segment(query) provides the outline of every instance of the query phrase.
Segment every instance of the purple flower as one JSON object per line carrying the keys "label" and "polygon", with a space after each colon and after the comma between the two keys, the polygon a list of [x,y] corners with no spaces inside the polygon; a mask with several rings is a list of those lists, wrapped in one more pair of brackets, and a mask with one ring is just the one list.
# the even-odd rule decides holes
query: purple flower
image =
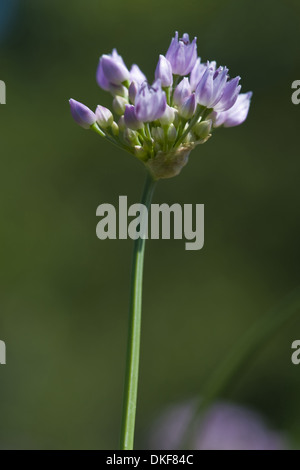
{"label": "purple flower", "polygon": [[100,57],[100,59],[99,64],[97,70],[96,76],[96,80],[98,84],[103,90],[108,91],[110,90],[110,83],[106,78],[103,71],[102,62]]}
{"label": "purple flower", "polygon": [[194,93],[190,95],[183,104],[178,107],[179,115],[186,120],[191,119],[195,112],[197,103],[196,102],[195,94]]}
{"label": "purple flower", "polygon": [[155,79],[160,79],[162,87],[168,87],[172,86],[173,82],[172,68],[170,63],[162,54],[161,56],[160,54],[158,63],[155,72]]}
{"label": "purple flower", "polygon": [[136,64],[133,64],[130,70],[130,80],[131,82],[134,81],[138,84],[140,85],[141,84],[148,79],[146,77],[144,74]]}
{"label": "purple flower", "polygon": [[146,122],[150,122],[160,118],[163,114],[166,108],[166,96],[164,91],[162,91],[161,84],[160,80],[158,78],[151,87],[147,82],[143,83],[139,89],[135,99],[135,108],[136,116],[139,121]]}
{"label": "purple flower", "polygon": [[140,86],[143,82],[147,81],[146,77],[144,74],[136,64],[133,64],[130,71],[130,81],[131,81],[130,85],[128,89],[129,97],[130,101],[134,104],[135,102],[135,98],[138,90]]}
{"label": "purple flower", "polygon": [[136,116],[135,107],[136,106],[130,105],[126,105],[124,116],[125,125],[129,128],[133,130],[137,130],[142,128],[144,126],[143,122],[139,121]]}
{"label": "purple flower", "polygon": [[189,81],[187,77],[184,77],[174,90],[173,101],[176,106],[178,106],[182,105],[191,94],[191,89]]}
{"label": "purple flower", "polygon": [[212,67],[208,67],[199,82],[195,91],[197,102],[201,105],[209,108],[213,108],[220,111],[228,109],[232,106],[236,100],[241,87],[237,85],[241,77],[237,77],[227,82],[228,76],[228,69],[225,67],[219,67],[215,72]]}
{"label": "purple flower", "polygon": [[248,113],[250,105],[251,98],[252,96],[252,92],[247,92],[249,93],[239,94],[235,103],[230,109],[226,111],[220,112],[213,111],[210,116],[213,121],[213,127],[218,127],[222,125],[225,127],[233,127],[242,124],[246,120]]}
{"label": "purple flower", "polygon": [[191,90],[194,92],[200,80],[203,76],[207,68],[208,67],[212,69],[214,72],[216,69],[216,62],[214,61],[209,62],[205,63],[201,63],[201,62],[200,58],[197,58],[197,60],[190,74],[190,79]]}
{"label": "purple flower", "polygon": [[173,74],[184,76],[190,73],[196,61],[197,57],[197,47],[196,42],[197,38],[195,38],[191,44],[189,40],[189,35],[185,33],[182,38],[178,40],[178,32],[176,32],[174,38],[172,38],[171,43],[168,50],[166,54],[166,58],[170,63],[172,67]]}
{"label": "purple flower", "polygon": [[73,99],[69,99],[71,114],[76,123],[80,125],[82,127],[86,129],[89,129],[96,121],[96,116],[88,107],[81,103]]}
{"label": "purple flower", "polygon": [[242,87],[239,84],[240,78],[239,76],[232,79],[230,80],[225,84],[223,92],[220,100],[213,106],[216,111],[225,111],[231,108],[235,103]]}
{"label": "purple flower", "polygon": [[112,54],[108,55],[105,54],[101,56],[98,67],[97,72],[97,81],[100,87],[107,91],[110,89],[109,85],[121,85],[125,81],[129,80],[130,74],[121,56],[118,54],[116,49],[113,49]]}

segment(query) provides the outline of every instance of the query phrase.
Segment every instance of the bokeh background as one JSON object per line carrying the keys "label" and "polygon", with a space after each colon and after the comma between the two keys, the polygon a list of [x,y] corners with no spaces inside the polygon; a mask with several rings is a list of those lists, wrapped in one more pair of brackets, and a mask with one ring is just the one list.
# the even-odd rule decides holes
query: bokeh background
{"label": "bokeh background", "polygon": [[[139,202],[145,171],[132,157],[76,126],[70,116],[68,100],[71,96],[93,108],[98,104],[111,105],[111,97],[97,87],[95,73],[99,56],[116,48],[129,66],[136,62],[152,80],[159,53],[165,53],[175,29],[198,37],[198,51],[203,60],[211,59],[228,66],[232,76],[241,74],[243,91],[254,91],[248,121],[240,127],[216,131],[208,143],[196,149],[179,177],[160,182],[153,202],[205,204],[205,247],[199,251],[184,251],[184,241],[149,241],[146,251],[140,381],[137,420],[137,447],[142,448],[151,422],[167,405],[201,395],[202,383],[232,346],[253,323],[300,283],[299,107],[291,103],[291,83],[300,77],[299,43],[300,35],[300,5],[297,0],[275,1],[168,0],[147,2],[130,0],[76,2],[53,0],[0,0],[0,79],[7,83],[7,104],[0,107],[1,199],[0,338],[7,344],[7,365],[0,368],[0,447],[26,449],[112,449],[118,446],[126,345],[129,280],[132,240],[100,241],[95,235],[97,205],[104,202],[117,204],[119,195],[127,195],[130,204]],[[291,364],[291,342],[300,338],[300,320],[298,316],[274,336],[247,366],[223,398],[258,410],[274,428],[286,431],[293,447],[300,448],[300,367]]]}

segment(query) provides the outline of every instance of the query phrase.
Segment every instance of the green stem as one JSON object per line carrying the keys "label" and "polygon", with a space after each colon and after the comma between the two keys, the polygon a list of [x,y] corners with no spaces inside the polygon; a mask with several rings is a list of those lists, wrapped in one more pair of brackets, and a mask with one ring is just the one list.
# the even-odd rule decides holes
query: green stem
{"label": "green stem", "polygon": [[165,91],[166,95],[167,104],[170,106],[171,100],[171,91],[172,87],[164,87],[163,90]]}
{"label": "green stem", "polygon": [[115,138],[109,135],[107,131],[105,131],[105,132],[100,129],[97,124],[93,124],[90,128],[92,130],[102,137],[103,137],[109,141],[111,143],[117,147],[125,150],[132,154],[134,154],[134,153],[131,147],[128,146],[123,144],[122,142],[118,142]]}
{"label": "green stem", "polygon": [[[126,370],[123,403],[123,411],[120,446],[122,450],[133,450],[137,395],[139,366],[140,344],[141,322],[142,292],[142,284],[145,244],[146,238],[137,238],[134,242],[131,283],[128,340],[127,347]],[[143,212],[143,216],[147,218],[156,183],[148,172],[141,200],[141,204],[145,205],[148,210]],[[141,226],[144,226],[144,221],[141,220]]]}
{"label": "green stem", "polygon": [[173,97],[175,89],[179,81],[180,77],[179,75],[173,75],[173,85],[171,95],[170,102],[171,104],[169,105],[173,106]]}
{"label": "green stem", "polygon": [[180,137],[180,134],[179,137],[174,146],[174,148],[178,148],[181,143],[182,143],[184,139],[193,127],[196,124],[202,113],[205,108],[203,108],[203,106],[198,105],[198,107],[194,116],[190,122],[187,128]]}

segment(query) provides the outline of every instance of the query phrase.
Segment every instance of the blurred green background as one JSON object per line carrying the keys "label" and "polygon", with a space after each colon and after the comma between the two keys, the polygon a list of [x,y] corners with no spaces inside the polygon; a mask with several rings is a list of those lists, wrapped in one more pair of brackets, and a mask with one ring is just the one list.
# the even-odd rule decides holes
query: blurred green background
{"label": "blurred green background", "polygon": [[[299,107],[291,103],[291,83],[300,77],[299,45],[300,31],[300,5],[298,1],[183,1],[173,0],[143,2],[135,0],[106,2],[91,0],[87,3],[55,0],[0,0],[0,77],[7,85],[7,104],[0,107],[1,177],[1,228],[0,337],[7,345],[7,366],[0,366],[0,448],[113,449],[118,445],[126,346],[129,281],[132,241],[101,241],[96,238],[96,207],[103,202],[117,203],[119,195],[127,195],[130,204],[138,202],[144,179],[144,169],[129,155],[114,148],[94,134],[81,130],[70,117],[68,100],[71,96],[93,108],[98,104],[111,105],[111,97],[97,87],[95,76],[99,56],[116,48],[129,66],[136,62],[152,81],[159,53],[165,53],[175,29],[198,37],[198,51],[203,60],[211,59],[228,66],[232,76],[241,74],[243,90],[254,93],[248,120],[240,127],[217,131],[206,145],[197,148],[179,177],[159,183],[153,202],[205,204],[205,247],[199,251],[184,251],[184,241],[149,241],[146,251],[140,381],[137,420],[137,446],[141,447],[152,419],[167,405],[201,394],[202,383],[234,343],[260,316],[300,283]],[[276,335],[247,367],[224,398],[253,407],[262,413],[275,428],[287,431],[295,448],[300,446],[300,367],[291,364],[291,342],[300,338],[299,316]]]}

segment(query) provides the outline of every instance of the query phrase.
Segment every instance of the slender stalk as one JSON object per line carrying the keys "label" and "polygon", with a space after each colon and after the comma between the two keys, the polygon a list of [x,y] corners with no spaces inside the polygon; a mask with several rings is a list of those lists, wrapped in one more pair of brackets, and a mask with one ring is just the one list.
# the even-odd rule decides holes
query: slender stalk
{"label": "slender stalk", "polygon": [[166,94],[167,104],[170,105],[171,99],[171,93],[172,87],[168,86],[170,87],[166,87],[162,89],[164,90]]}
{"label": "slender stalk", "polygon": [[179,146],[195,124],[196,124],[202,113],[205,108],[202,106],[198,105],[198,107],[194,116],[191,120],[186,130],[180,135],[178,132],[179,136],[179,137],[174,146],[174,148],[180,147]]}
{"label": "slender stalk", "polygon": [[173,105],[173,97],[175,89],[179,81],[180,77],[179,75],[174,75],[173,78],[173,84],[171,96],[170,101],[172,107]]}
{"label": "slender stalk", "polygon": [[[134,443],[134,436],[137,396],[139,367],[140,345],[141,321],[142,293],[142,284],[145,244],[146,238],[137,238],[134,242],[134,246],[132,263],[131,286],[130,299],[129,320],[125,381],[123,403],[123,411],[120,446],[122,450],[132,450]],[[143,217],[147,217],[156,183],[148,172],[141,200],[141,204],[145,205],[148,211],[143,212]],[[144,221],[141,221],[141,226],[143,226]]]}
{"label": "slender stalk", "polygon": [[96,123],[91,126],[91,130],[92,130],[102,137],[106,138],[109,142],[116,146],[116,147],[121,148],[127,151],[132,154],[134,154],[132,148],[127,145],[124,145],[121,141],[117,141],[114,137],[109,135],[107,131],[102,131]]}

